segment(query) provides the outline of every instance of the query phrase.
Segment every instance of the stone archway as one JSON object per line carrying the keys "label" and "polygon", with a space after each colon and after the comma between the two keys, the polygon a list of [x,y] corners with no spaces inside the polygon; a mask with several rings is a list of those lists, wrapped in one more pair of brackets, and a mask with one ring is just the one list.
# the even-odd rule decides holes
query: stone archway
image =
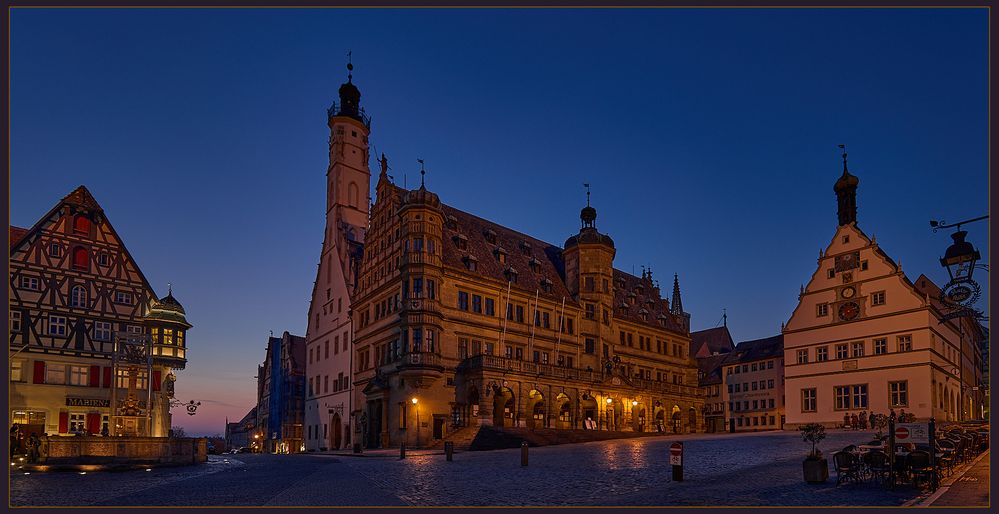
{"label": "stone archway", "polygon": [[656,432],[665,432],[665,410],[661,407],[657,407],[655,410],[655,416]]}
{"label": "stone archway", "polygon": [[606,418],[607,430],[616,431],[621,431],[625,428],[622,425],[622,413],[623,407],[620,400],[615,399],[611,402],[607,403]]}
{"label": "stone archway", "polygon": [[670,414],[671,424],[671,431],[674,433],[682,433],[682,426],[681,411],[678,405],[674,405],[671,410],[671,416]]}
{"label": "stone archway", "polygon": [[515,424],[515,398],[512,390],[507,387],[501,387],[496,393],[494,398],[493,413],[493,425],[499,427],[513,427]]}
{"label": "stone archway", "polygon": [[599,429],[598,422],[598,406],[596,400],[591,396],[585,394],[579,402],[581,414],[581,421],[583,421],[583,428],[588,429]]}
{"label": "stone archway", "polygon": [[573,419],[571,409],[571,400],[564,392],[558,394],[553,405],[557,414],[556,423],[556,428],[561,429],[571,429]]}
{"label": "stone archway", "polygon": [[545,405],[545,400],[543,395],[539,391],[532,389],[528,394],[526,402],[528,417],[527,424],[528,428],[544,428],[546,424]]}
{"label": "stone archway", "polygon": [[645,405],[639,404],[632,407],[632,413],[633,429],[637,432],[643,432],[648,431]]}

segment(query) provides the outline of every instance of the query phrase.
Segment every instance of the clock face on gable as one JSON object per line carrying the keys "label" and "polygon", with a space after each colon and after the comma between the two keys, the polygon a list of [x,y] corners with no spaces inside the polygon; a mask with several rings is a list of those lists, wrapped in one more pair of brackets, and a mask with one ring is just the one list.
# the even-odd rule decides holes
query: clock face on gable
{"label": "clock face on gable", "polygon": [[841,320],[847,321],[855,319],[859,314],[860,309],[857,303],[853,302],[848,302],[841,305],[838,312]]}
{"label": "clock face on gable", "polygon": [[835,257],[835,271],[840,272],[854,269],[859,267],[860,255],[859,257],[859,251],[841,255]]}

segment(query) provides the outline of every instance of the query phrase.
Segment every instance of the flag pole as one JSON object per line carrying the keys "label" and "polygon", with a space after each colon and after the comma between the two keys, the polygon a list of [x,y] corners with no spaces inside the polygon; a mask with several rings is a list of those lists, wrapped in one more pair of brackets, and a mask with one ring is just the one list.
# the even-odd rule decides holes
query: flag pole
{"label": "flag pole", "polygon": [[[535,329],[536,325],[540,322],[540,314],[538,310],[538,298],[539,290],[536,290],[536,296],[533,309],[531,313],[532,320],[531,321],[531,332],[529,344],[529,350],[533,358],[533,345],[535,333]],[[538,361],[540,363],[540,356]]]}
{"label": "flag pole", "polygon": [[558,363],[559,347],[561,337],[564,327],[565,322],[564,317],[565,297],[563,296],[562,300],[561,313],[559,319],[559,328],[555,348],[555,362]]}
{"label": "flag pole", "polygon": [[510,290],[512,281],[508,281],[508,285],[507,296],[504,309],[503,316],[503,324],[501,336],[500,343],[501,348],[497,349],[497,351],[501,351],[505,340],[505,335],[507,328],[507,323],[510,316]]}

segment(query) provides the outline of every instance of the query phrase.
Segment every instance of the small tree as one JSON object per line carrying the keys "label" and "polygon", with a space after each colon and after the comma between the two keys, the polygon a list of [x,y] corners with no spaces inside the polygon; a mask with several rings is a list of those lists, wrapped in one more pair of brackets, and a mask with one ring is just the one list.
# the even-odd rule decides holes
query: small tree
{"label": "small tree", "polygon": [[174,426],[170,429],[174,437],[178,438],[182,438],[186,436],[185,432],[183,428],[183,427],[178,426]]}
{"label": "small tree", "polygon": [[882,414],[877,414],[871,416],[871,426],[875,431],[875,437],[880,440],[884,438],[884,432],[888,425],[888,417]]}
{"label": "small tree", "polygon": [[813,461],[821,458],[821,452],[816,448],[816,444],[823,440],[826,436],[825,429],[823,425],[816,423],[811,423],[802,426],[798,429],[802,432],[803,441],[812,443],[811,451],[806,458]]}

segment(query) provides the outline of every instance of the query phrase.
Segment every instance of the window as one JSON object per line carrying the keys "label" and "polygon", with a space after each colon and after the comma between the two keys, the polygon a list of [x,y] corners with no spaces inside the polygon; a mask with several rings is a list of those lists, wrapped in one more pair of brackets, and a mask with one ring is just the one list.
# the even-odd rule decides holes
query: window
{"label": "window", "polygon": [[837,344],[835,347],[836,359],[844,359],[848,358],[848,348],[847,344]]}
{"label": "window", "polygon": [[74,224],[73,228],[75,234],[89,235],[90,229],[90,220],[83,215],[77,215],[74,219]]}
{"label": "window", "polygon": [[49,364],[45,366],[45,384],[66,384],[66,376],[65,378],[66,369],[65,365],[55,364]]}
{"label": "window", "polygon": [[773,369],[774,363],[774,362],[775,361],[771,360],[767,362],[767,368],[769,369]]}
{"label": "window", "polygon": [[24,375],[23,371],[24,365],[24,361],[20,360],[15,360],[10,363],[10,380],[13,382],[19,382],[24,381]]}
{"label": "window", "polygon": [[595,281],[593,277],[588,276],[584,278],[584,287],[587,292],[593,292],[595,289]]}
{"label": "window", "polygon": [[828,361],[828,346],[816,347],[816,361],[819,362]]}
{"label": "window", "polygon": [[22,276],[20,281],[22,289],[33,290],[38,290],[39,286],[38,278],[32,277],[26,277]]}
{"label": "window", "polygon": [[544,312],[542,315],[542,326],[547,329],[550,328],[550,317],[548,312]]}
{"label": "window", "polygon": [[49,246],[49,256],[54,257],[62,257],[62,247],[57,243],[51,243]]}
{"label": "window", "polygon": [[96,321],[94,324],[94,339],[98,341],[111,341],[112,324],[110,322]]}
{"label": "window", "polygon": [[767,382],[767,388],[769,389],[773,389],[774,387],[774,379],[768,379]]}
{"label": "window", "polygon": [[506,345],[505,350],[505,356],[508,360],[513,358],[513,347],[509,345]]}
{"label": "window", "polygon": [[[748,371],[748,366],[747,364],[743,364],[741,367],[741,369],[743,373],[747,373]],[[675,344],[674,346],[676,346]],[[806,351],[807,353],[807,350]]]}
{"label": "window", "polygon": [[736,393],[741,392],[741,385],[740,383],[736,383],[735,385],[734,383],[735,391]]}
{"label": "window", "polygon": [[89,253],[86,248],[80,247],[76,247],[73,252],[73,261],[72,265],[74,269],[79,270],[84,270],[84,271],[89,269]]}
{"label": "window", "polygon": [[868,405],[868,398],[867,387],[866,383],[861,385],[856,385],[852,386],[852,408],[866,408]]}
{"label": "window", "polygon": [[852,343],[852,356],[856,358],[857,357],[863,357],[865,350],[865,346],[863,341],[861,341]]}
{"label": "window", "polygon": [[872,305],[876,306],[885,304],[885,291],[880,291],[872,293],[871,298]]}
{"label": "window", "polygon": [[868,270],[868,261],[866,260],[862,260],[861,263],[860,268],[863,272],[864,271]]}
{"label": "window", "polygon": [[466,267],[469,271],[477,271],[477,260],[471,256],[467,256],[464,260]]}
{"label": "window", "polygon": [[422,352],[423,330],[422,328],[414,328],[412,331],[413,340],[412,338],[412,352],[417,353]]}
{"label": "window", "polygon": [[495,316],[495,304],[493,298],[485,298],[485,314],[489,316]]}
{"label": "window", "polygon": [[467,311],[469,308],[469,295],[467,292],[459,291],[458,294],[458,309]]}
{"label": "window", "polygon": [[[412,288],[413,298],[421,298],[423,291],[423,278],[413,278],[412,283]],[[467,294],[466,297],[466,305],[465,310],[467,310]]]}
{"label": "window", "polygon": [[907,381],[899,381],[895,382],[889,382],[889,388],[891,407],[904,407],[908,406],[907,387]]}
{"label": "window", "polygon": [[758,390],[758,383],[754,381],[754,382],[751,383],[751,388],[753,391]]}
{"label": "window", "polygon": [[818,304],[817,307],[817,314],[816,312],[817,317],[824,317],[828,315],[828,305],[826,304]]}
{"label": "window", "polygon": [[593,354],[595,351],[595,343],[594,339],[586,338],[584,346],[584,352],[588,354]]}
{"label": "window", "polygon": [[516,307],[516,321],[520,323],[524,323],[524,307],[519,305],[517,306]]}
{"label": "window", "polygon": [[10,333],[17,333],[21,331],[22,312],[16,311],[10,310]]}
{"label": "window", "polygon": [[912,340],[911,335],[904,335],[902,336],[898,336],[897,340],[898,350],[900,352],[912,351]]}
{"label": "window", "polygon": [[83,432],[87,432],[86,423],[86,417],[85,413],[78,413],[74,412],[69,414],[68,418],[69,422],[68,430],[70,433]]}
{"label": "window", "polygon": [[494,353],[494,343],[492,342],[486,342],[485,345],[485,349],[484,354],[487,355],[493,355]]}
{"label": "window", "polygon": [[835,277],[835,270],[832,268],[831,268],[827,270],[827,277],[831,279]]}
{"label": "window", "polygon": [[801,392],[802,408],[802,412],[817,412],[816,397],[817,397],[815,388],[810,388],[808,389],[803,389]]}
{"label": "window", "polygon": [[115,302],[119,304],[132,305],[133,296],[131,292],[116,291],[115,296]]}
{"label": "window", "polygon": [[839,410],[843,410],[863,408],[867,408],[867,384],[861,384],[863,385],[839,386],[834,387],[834,401],[835,409]]}
{"label": "window", "polygon": [[751,366],[751,371],[755,372],[756,371],[758,370],[758,366],[757,363],[752,363]]}
{"label": "window", "polygon": [[586,319],[594,319],[595,315],[595,308],[594,304],[586,304],[585,309],[585,315]]}
{"label": "window", "polygon": [[324,350],[325,356],[324,358],[328,359],[330,355],[330,348],[329,341],[327,340],[324,345],[325,351]]}
{"label": "window", "polygon": [[64,336],[66,335],[66,317],[50,315],[49,318],[49,335]]}
{"label": "window", "polygon": [[879,338],[873,340],[874,354],[879,355],[887,353],[887,338]]}
{"label": "window", "polygon": [[524,349],[519,347],[515,349],[515,356],[517,360],[523,360],[523,355]]}
{"label": "window", "polygon": [[324,393],[328,393],[329,391],[329,375],[325,375],[327,376],[324,376]]}
{"label": "window", "polygon": [[[771,408],[775,408],[775,399],[771,398],[768,401],[768,407]],[[771,423],[773,423],[772,420]]]}
{"label": "window", "polygon": [[432,299],[436,299],[435,286],[435,281],[427,279],[427,298]]}
{"label": "window", "polygon": [[482,297],[478,295],[472,295],[472,311],[481,314],[482,312]]}
{"label": "window", "polygon": [[102,266],[108,266],[109,262],[109,254],[106,252],[102,252],[98,253],[98,264]]}
{"label": "window", "polygon": [[808,349],[802,349],[797,351],[797,364],[803,364],[808,363]]}
{"label": "window", "polygon": [[89,371],[89,367],[83,366],[69,366],[69,385],[85,386],[89,385],[88,379]]}

